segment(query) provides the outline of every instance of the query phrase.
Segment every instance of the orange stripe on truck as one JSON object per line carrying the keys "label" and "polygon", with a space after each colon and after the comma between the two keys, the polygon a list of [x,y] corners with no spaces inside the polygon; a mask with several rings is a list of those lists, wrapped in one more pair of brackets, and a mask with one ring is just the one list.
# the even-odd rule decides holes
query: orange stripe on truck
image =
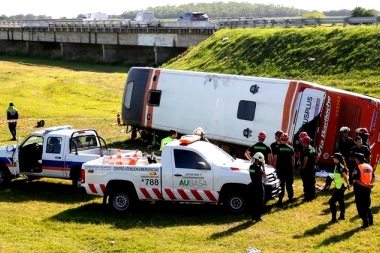
{"label": "orange stripe on truck", "polygon": [[289,85],[288,91],[287,91],[284,103],[283,114],[281,130],[288,133],[290,129],[289,128],[291,117],[294,115],[292,115],[294,103],[293,99],[296,91],[297,86],[297,82],[293,81],[291,81]]}

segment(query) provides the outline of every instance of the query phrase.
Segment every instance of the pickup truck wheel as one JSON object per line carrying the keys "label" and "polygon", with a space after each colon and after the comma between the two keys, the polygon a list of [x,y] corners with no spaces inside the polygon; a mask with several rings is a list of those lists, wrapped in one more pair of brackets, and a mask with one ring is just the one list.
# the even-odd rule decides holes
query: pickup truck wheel
{"label": "pickup truck wheel", "polygon": [[3,168],[4,167],[0,167],[0,186],[4,186],[9,184],[11,181],[11,176],[8,170]]}
{"label": "pickup truck wheel", "polygon": [[112,207],[115,210],[119,212],[124,212],[131,208],[132,202],[133,202],[131,196],[127,193],[121,191],[118,191],[111,193],[109,197],[109,203]]}
{"label": "pickup truck wheel", "polygon": [[71,177],[73,189],[77,191],[80,191],[81,189],[81,182],[80,171],[80,167],[75,167],[73,168],[71,173],[72,173]]}
{"label": "pickup truck wheel", "polygon": [[227,210],[233,213],[242,213],[245,208],[247,203],[246,198],[242,195],[238,193],[230,193],[225,199],[224,203],[222,203],[226,206]]}

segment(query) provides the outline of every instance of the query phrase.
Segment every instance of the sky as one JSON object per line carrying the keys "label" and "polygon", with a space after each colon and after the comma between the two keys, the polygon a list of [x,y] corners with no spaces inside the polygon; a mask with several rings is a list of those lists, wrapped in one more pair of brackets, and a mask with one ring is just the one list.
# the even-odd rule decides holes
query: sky
{"label": "sky", "polygon": [[[107,13],[109,15],[119,15],[126,11],[142,10],[151,7],[171,5],[178,5],[191,3],[230,2],[229,1],[280,5],[308,10],[315,10],[322,11],[346,9],[351,10],[359,6],[368,9],[375,9],[380,11],[380,0],[362,0],[358,1],[350,0],[159,0],[161,1],[145,0],[130,1],[124,0],[68,0],[59,1],[53,0],[13,0],[6,3],[8,4],[1,4],[0,11],[0,15],[10,16],[20,14],[46,15],[57,19],[61,17],[73,18],[80,14],[99,12]],[[187,12],[192,10],[183,10]]]}

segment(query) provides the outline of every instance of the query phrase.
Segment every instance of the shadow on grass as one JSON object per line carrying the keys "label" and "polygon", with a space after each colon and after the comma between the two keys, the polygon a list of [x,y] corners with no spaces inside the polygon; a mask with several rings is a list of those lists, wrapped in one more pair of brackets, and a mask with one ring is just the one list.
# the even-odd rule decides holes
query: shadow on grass
{"label": "shadow on grass", "polygon": [[0,188],[0,201],[5,202],[17,203],[21,202],[32,201],[42,201],[56,203],[65,203],[69,204],[85,202],[91,200],[95,199],[95,196],[88,195],[80,192],[76,190],[70,185],[61,183],[58,180],[57,183],[52,182],[36,181],[29,181],[25,179],[19,179],[13,181],[8,187],[4,187]]}
{"label": "shadow on grass", "polygon": [[245,222],[240,224],[234,227],[228,229],[228,230],[212,234],[209,238],[209,239],[213,240],[225,237],[230,236],[240,231],[244,230],[248,228],[255,223],[251,221],[247,221]]}
{"label": "shadow on grass", "polygon": [[348,239],[356,233],[362,230],[362,229],[358,227],[358,228],[353,229],[345,232],[343,234],[337,235],[332,236],[324,240],[317,246],[318,248],[322,246],[328,246],[328,245],[336,243],[347,240]]}
{"label": "shadow on grass", "polygon": [[49,218],[49,220],[64,222],[86,223],[97,224],[109,224],[119,229],[126,229],[150,227],[154,227],[191,226],[214,225],[227,224],[235,222],[240,222],[251,218],[246,214],[236,215],[227,214],[222,207],[214,204],[177,203],[163,202],[153,203],[145,202],[141,202],[137,208],[126,213],[116,213],[107,206],[95,203],[87,204],[81,206],[77,208],[69,209],[62,212]]}
{"label": "shadow on grass", "polygon": [[0,61],[7,61],[20,64],[22,65],[37,66],[54,67],[58,67],[72,70],[77,71],[85,71],[103,73],[113,73],[117,72],[122,73],[127,73],[131,67],[130,65],[124,65],[120,63],[95,63],[79,61],[60,60],[44,59],[44,58],[20,56],[12,56],[0,55]]}
{"label": "shadow on grass", "polygon": [[329,222],[321,224],[320,224],[314,228],[310,229],[311,230],[307,230],[301,235],[296,235],[292,237],[296,239],[302,238],[308,236],[312,236],[320,234],[324,232],[329,226],[333,225],[333,223]]}

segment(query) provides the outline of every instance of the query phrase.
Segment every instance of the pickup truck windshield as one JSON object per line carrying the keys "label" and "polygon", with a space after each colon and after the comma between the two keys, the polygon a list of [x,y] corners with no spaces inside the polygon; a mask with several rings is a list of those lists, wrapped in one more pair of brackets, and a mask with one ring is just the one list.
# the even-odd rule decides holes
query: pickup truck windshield
{"label": "pickup truck windshield", "polygon": [[203,151],[202,150],[203,155],[209,160],[214,162],[213,163],[220,166],[220,165],[224,165],[233,161],[234,161],[234,158],[227,153],[225,151],[214,145],[210,145],[210,148],[208,148]]}

